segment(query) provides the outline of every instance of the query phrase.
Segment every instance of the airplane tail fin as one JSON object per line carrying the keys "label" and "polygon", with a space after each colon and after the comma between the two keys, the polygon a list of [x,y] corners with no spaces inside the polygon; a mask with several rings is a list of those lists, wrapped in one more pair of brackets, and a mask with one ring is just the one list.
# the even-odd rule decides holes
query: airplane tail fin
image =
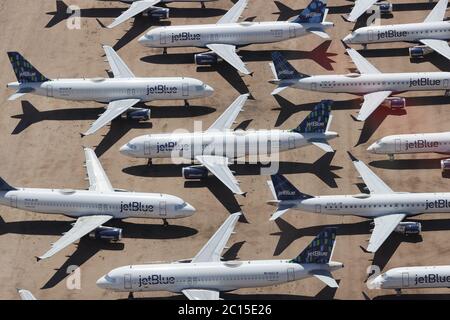
{"label": "airplane tail fin", "polygon": [[299,124],[297,128],[293,129],[294,132],[303,133],[325,133],[328,129],[331,122],[331,115],[330,117],[331,110],[331,106],[334,102],[331,100],[323,100],[318,103],[307,117]]}
{"label": "airplane tail fin", "polygon": [[43,75],[23,57],[20,53],[16,52],[8,52],[8,56],[11,64],[16,76],[19,83],[24,84],[24,83],[43,82],[50,80]]}
{"label": "airplane tail fin", "polygon": [[335,245],[335,241],[337,229],[336,227],[328,227],[323,229],[305,249],[295,258],[291,260],[292,263],[305,264],[307,263],[312,264],[328,264],[332,257]]}
{"label": "airplane tail fin", "polygon": [[274,196],[275,196],[277,200],[283,201],[296,200],[303,200],[313,198],[313,196],[306,194],[301,192],[288,181],[282,174],[276,174],[271,176],[272,183],[273,187]]}
{"label": "airplane tail fin", "polygon": [[326,7],[327,3],[327,0],[312,0],[309,4],[292,22],[297,23],[313,23],[318,24],[324,21],[327,15],[328,11]]}
{"label": "airplane tail fin", "polygon": [[11,186],[5,181],[0,177],[0,191],[5,191],[16,190],[15,188]]}
{"label": "airplane tail fin", "polygon": [[274,75],[277,80],[289,80],[300,79],[310,77],[309,75],[303,74],[297,71],[285,58],[280,52],[272,52],[273,69]]}

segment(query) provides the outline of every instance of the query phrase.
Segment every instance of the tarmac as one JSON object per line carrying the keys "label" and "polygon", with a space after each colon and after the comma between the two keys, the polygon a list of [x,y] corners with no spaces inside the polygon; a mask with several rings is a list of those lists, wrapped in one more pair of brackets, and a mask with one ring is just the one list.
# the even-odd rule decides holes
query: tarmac
{"label": "tarmac", "polygon": [[[138,135],[173,131],[180,128],[193,130],[195,121],[201,121],[206,129],[240,93],[250,92],[253,96],[237,119],[239,126],[256,129],[295,128],[321,99],[334,99],[332,129],[341,136],[330,143],[337,151],[334,157],[317,148],[309,147],[280,154],[280,172],[302,191],[314,195],[349,194],[360,193],[358,175],[347,155],[347,150],[366,163],[395,191],[414,192],[449,191],[450,181],[442,176],[440,166],[443,155],[405,155],[390,163],[386,157],[367,153],[366,148],[381,137],[392,134],[447,131],[450,120],[450,97],[444,97],[442,92],[413,92],[401,94],[407,99],[407,108],[400,113],[381,108],[365,123],[353,121],[361,103],[358,97],[345,94],[326,94],[287,89],[278,97],[270,96],[274,86],[267,82],[273,77],[268,64],[272,50],[281,50],[299,71],[308,74],[348,73],[354,67],[340,40],[352,30],[353,24],[344,21],[340,15],[350,12],[352,1],[330,0],[328,20],[336,24],[329,32],[333,41],[327,42],[314,35],[273,44],[247,46],[239,52],[255,75],[242,77],[225,63],[215,67],[197,67],[193,62],[193,53],[205,50],[192,48],[169,49],[169,56],[163,56],[161,49],[144,48],[137,41],[138,37],[155,24],[145,18],[132,19],[112,30],[101,27],[110,23],[128,5],[112,1],[64,0],[82,8],[80,29],[71,29],[73,18],[68,18],[62,5],[57,13],[54,1],[17,0],[0,2],[1,39],[0,80],[5,89],[1,91],[0,146],[3,151],[0,175],[13,186],[86,189],[83,146],[93,147],[114,187],[135,191],[168,193],[181,197],[198,209],[197,213],[189,218],[171,221],[166,229],[159,220],[133,219],[107,224],[123,228],[123,241],[112,244],[83,239],[48,260],[37,262],[35,257],[47,251],[51,244],[70,228],[73,219],[58,215],[37,214],[5,207],[0,208],[1,299],[19,299],[16,288],[27,288],[39,299],[125,299],[128,294],[103,291],[95,285],[96,280],[111,269],[124,265],[157,261],[172,261],[194,257],[230,213],[242,210],[246,218],[236,228],[225,254],[225,259],[289,259],[297,256],[325,225],[339,226],[333,259],[344,263],[345,268],[334,273],[341,286],[336,290],[328,288],[321,282],[313,278],[271,287],[239,290],[222,295],[226,299],[392,299],[450,299],[447,289],[406,290],[400,298],[393,291],[368,289],[365,283],[368,268],[374,264],[384,271],[394,267],[448,264],[450,224],[450,216],[446,214],[424,215],[412,219],[422,222],[423,232],[420,237],[391,236],[375,256],[362,250],[370,235],[369,221],[353,216],[336,217],[291,211],[276,222],[268,221],[274,208],[265,203],[272,198],[266,183],[268,176],[259,174],[260,166],[240,164],[232,167],[248,196],[235,196],[214,177],[204,182],[185,181],[181,174],[181,166],[171,164],[170,160],[155,160],[150,168],[144,160],[126,158],[118,152],[119,147]],[[139,123],[118,119],[93,136],[81,138],[79,133],[84,132],[103,110],[103,105],[95,102],[70,102],[29,95],[21,101],[8,102],[6,98],[13,93],[5,84],[16,80],[6,55],[6,51],[19,51],[40,71],[49,78],[70,77],[103,77],[108,69],[101,44],[112,45],[137,76],[187,76],[200,79],[216,89],[211,98],[191,101],[191,107],[185,108],[182,101],[156,102],[146,104],[152,109],[151,121]],[[370,45],[368,51],[360,52],[383,72],[450,71],[448,60],[434,53],[420,63],[410,63],[407,43]],[[177,25],[216,22],[232,5],[232,1],[220,0],[201,9],[199,4],[170,4],[172,18],[159,24]],[[308,0],[284,0],[278,9],[276,1],[251,0],[242,18],[260,21],[286,20],[308,4]],[[382,20],[383,24],[422,21],[434,5],[427,1],[395,0],[393,16]],[[136,298],[155,299],[160,298],[185,299],[180,295],[164,292],[135,293]],[[77,266],[81,268],[75,274],[67,274]]]}

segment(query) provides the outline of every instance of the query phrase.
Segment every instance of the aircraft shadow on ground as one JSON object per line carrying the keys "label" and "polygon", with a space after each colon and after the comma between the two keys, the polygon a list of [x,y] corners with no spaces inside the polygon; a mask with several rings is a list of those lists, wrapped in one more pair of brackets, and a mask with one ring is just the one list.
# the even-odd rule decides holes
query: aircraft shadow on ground
{"label": "aircraft shadow on ground", "polygon": [[[331,165],[335,153],[326,153],[314,163],[306,163],[282,162],[278,163],[278,173],[283,174],[306,173],[313,173],[331,188],[338,188],[335,179],[340,178],[334,171],[342,169],[342,167]],[[210,177],[203,180],[193,180],[185,181],[184,187],[189,188],[207,188],[221,203],[230,213],[241,211],[241,207],[232,192],[222,183],[216,177]],[[124,168],[123,172],[130,175],[144,177],[181,177],[182,172],[182,168],[189,166],[188,164],[153,164],[151,165],[141,165]],[[245,175],[260,175],[263,171],[264,166],[260,164],[234,164],[229,166],[236,176]]]}
{"label": "aircraft shadow on ground", "polygon": [[[122,38],[118,39],[118,42],[112,47],[117,51],[136,38],[141,34],[153,26],[165,26],[170,25],[170,21],[165,20],[161,21],[138,15],[133,18],[133,23]],[[183,18],[187,17],[196,18],[204,18],[224,15],[227,10],[212,8],[191,8],[170,8],[170,18]],[[94,8],[80,9],[79,14],[82,19],[87,18],[93,18],[97,20],[101,27],[105,27],[104,23],[99,20],[100,18],[112,19],[117,17],[130,7],[124,7],[122,8]],[[74,11],[70,10],[66,3],[60,0],[56,0],[56,11],[46,13],[52,17],[45,27],[46,28],[51,28],[64,21],[67,20],[74,15]]]}
{"label": "aircraft shadow on ground", "polygon": [[[305,237],[314,237],[326,227],[337,227],[337,236],[342,235],[366,235],[369,237],[371,228],[371,220],[367,220],[355,223],[341,223],[325,225],[321,225],[301,228],[297,228],[281,218],[274,220],[280,231],[270,234],[273,236],[278,236],[279,240],[273,254],[275,256],[279,255],[296,240]],[[408,242],[415,243],[423,241],[421,236],[404,236],[399,234],[393,233],[373,256],[373,264],[379,266],[381,270],[384,268],[398,247],[403,242]],[[421,220],[408,219],[404,221],[416,221],[422,223],[422,232],[443,231],[450,230],[450,219],[443,219]],[[296,212],[295,211],[286,214],[303,214],[300,211]],[[366,243],[362,247],[366,248]]]}
{"label": "aircraft shadow on ground", "polygon": [[393,170],[402,170],[425,169],[441,169],[440,161],[444,159],[448,159],[449,156],[440,158],[432,159],[401,159],[390,161],[392,160],[378,160],[370,162],[369,164],[374,167]]}
{"label": "aircraft shadow on ground", "polygon": [[[183,226],[172,225],[166,226],[154,224],[150,225],[137,224],[124,221],[113,221],[107,225],[123,228],[123,238],[144,239],[173,239],[189,237],[195,235],[198,231],[192,228]],[[72,265],[81,266],[100,251],[105,250],[117,250],[119,251],[124,249],[124,243],[112,243],[104,241],[94,240],[84,237],[79,240],[76,250],[66,261],[47,282],[42,289],[50,288],[55,286],[67,276],[67,268]],[[60,236],[69,230],[71,222],[65,221],[31,221],[5,222],[0,216],[0,235],[7,234],[38,235]]]}
{"label": "aircraft shadow on ground", "polygon": [[[279,51],[289,60],[304,60],[308,59],[314,61],[327,70],[332,71],[333,69],[332,63],[336,62],[330,58],[338,55],[335,53],[327,52],[331,44],[331,40],[325,41],[314,49],[310,51],[284,50]],[[141,58],[143,62],[159,64],[173,64],[174,60],[178,64],[190,64],[194,63],[194,53],[176,53],[174,54],[163,54],[148,56]],[[239,50],[239,55],[243,56],[243,60],[247,62],[272,61],[271,55],[274,50],[262,50],[258,51],[246,50]]]}
{"label": "aircraft shadow on ground", "polygon": [[[103,107],[99,108],[76,108],[41,111],[37,110],[29,101],[22,101],[22,114],[12,116],[13,119],[21,119],[12,132],[13,135],[19,134],[35,123],[43,121],[77,121],[88,120],[95,121],[105,109]],[[95,150],[98,157],[105,153],[113,145],[132,129],[148,129],[152,128],[152,122],[142,122],[117,118],[110,123],[110,128]],[[182,106],[151,106],[149,107],[144,104],[140,104],[136,107],[151,108],[151,119],[172,118],[188,118],[197,117],[209,114],[215,111],[216,109],[204,106],[196,106],[192,105],[188,107]]]}
{"label": "aircraft shadow on ground", "polygon": [[401,295],[391,294],[375,296],[372,300],[426,300],[449,300],[450,298],[450,294],[406,294],[402,293]]}

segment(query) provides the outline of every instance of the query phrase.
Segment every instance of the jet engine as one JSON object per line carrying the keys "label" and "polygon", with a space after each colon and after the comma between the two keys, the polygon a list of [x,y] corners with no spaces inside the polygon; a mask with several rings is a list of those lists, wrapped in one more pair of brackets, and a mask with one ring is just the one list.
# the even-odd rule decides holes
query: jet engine
{"label": "jet engine", "polygon": [[92,239],[99,240],[116,241],[120,241],[122,237],[122,230],[123,229],[104,226],[101,226],[89,233],[89,237]]}
{"label": "jet engine", "polygon": [[207,52],[205,53],[201,53],[197,54],[194,56],[195,60],[195,63],[198,65],[213,65],[223,60],[215,53],[213,52]]}
{"label": "jet engine", "polygon": [[385,99],[382,105],[390,109],[395,110],[404,109],[406,106],[406,99],[401,97],[391,97],[386,99]]}
{"label": "jet engine", "polygon": [[416,46],[409,48],[409,54],[410,58],[415,59],[420,59],[424,58],[424,56],[429,54],[433,52],[434,50],[427,46],[423,45],[421,46]]}
{"label": "jet engine", "polygon": [[170,10],[167,8],[157,8],[155,7],[143,13],[143,16],[149,17],[152,19],[160,20],[169,18],[169,14]]}
{"label": "jet engine", "polygon": [[419,235],[421,232],[421,223],[417,222],[400,222],[394,230],[394,232],[404,235]]}
{"label": "jet engine", "polygon": [[128,111],[122,114],[122,117],[127,119],[132,120],[145,121],[150,119],[151,112],[149,109],[143,108],[130,108]]}
{"label": "jet engine", "polygon": [[382,15],[388,15],[392,14],[393,9],[393,5],[389,2],[388,1],[385,1],[377,3],[376,2],[375,6],[379,7],[380,13]]}
{"label": "jet engine", "polygon": [[441,168],[443,173],[448,173],[450,170],[450,159],[444,159],[442,160],[441,161]]}
{"label": "jet engine", "polygon": [[209,173],[208,169],[202,166],[189,166],[191,167],[186,167],[182,169],[182,174],[184,178],[189,180],[194,179],[204,179],[208,177]]}

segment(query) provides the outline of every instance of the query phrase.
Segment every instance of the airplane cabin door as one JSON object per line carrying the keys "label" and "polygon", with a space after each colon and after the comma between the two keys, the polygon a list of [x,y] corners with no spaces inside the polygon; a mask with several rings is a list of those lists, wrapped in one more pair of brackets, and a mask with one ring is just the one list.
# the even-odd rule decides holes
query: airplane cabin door
{"label": "airplane cabin door", "polygon": [[182,88],[182,93],[183,97],[188,97],[189,95],[189,85],[187,83],[183,83]]}
{"label": "airplane cabin door", "polygon": [[288,268],[287,271],[287,280],[288,282],[296,280],[295,279],[295,275],[294,268]]}
{"label": "airplane cabin door", "polygon": [[400,152],[401,150],[401,140],[399,139],[395,139],[395,150],[396,152]]}
{"label": "airplane cabin door", "polygon": [[291,26],[289,29],[289,36],[290,38],[294,38],[296,35],[296,30],[294,26]]}
{"label": "airplane cabin door", "polygon": [[165,45],[167,44],[166,33],[167,32],[161,32],[160,35],[160,43],[161,45]]}
{"label": "airplane cabin door", "polygon": [[10,206],[14,208],[17,208],[17,196],[13,195],[10,198]]}
{"label": "airplane cabin door", "polygon": [[159,205],[160,215],[162,217],[166,217],[167,215],[166,201],[160,201]]}
{"label": "airplane cabin door", "polygon": [[295,139],[293,137],[289,137],[288,141],[289,149],[294,149],[295,147]]}
{"label": "airplane cabin door", "polygon": [[443,81],[444,85],[444,89],[449,89],[449,80],[448,79],[444,79],[444,83]]}
{"label": "airplane cabin door", "polygon": [[132,289],[132,287],[131,274],[125,274],[124,277],[124,289]]}
{"label": "airplane cabin door", "polygon": [[374,40],[374,32],[371,30],[369,30],[368,33],[368,41],[370,42]]}
{"label": "airplane cabin door", "polygon": [[409,273],[407,272],[403,272],[402,275],[402,287],[409,287]]}
{"label": "airplane cabin door", "polygon": [[315,206],[315,212],[317,213],[321,213],[321,206],[322,205],[318,204],[316,205]]}
{"label": "airplane cabin door", "polygon": [[145,141],[147,142],[144,142],[144,155],[149,156],[151,155],[151,145],[149,141]]}
{"label": "airplane cabin door", "polygon": [[316,91],[317,89],[317,83],[311,83],[311,89],[312,91]]}
{"label": "airplane cabin door", "polygon": [[53,86],[49,85],[47,87],[47,97],[53,97]]}

